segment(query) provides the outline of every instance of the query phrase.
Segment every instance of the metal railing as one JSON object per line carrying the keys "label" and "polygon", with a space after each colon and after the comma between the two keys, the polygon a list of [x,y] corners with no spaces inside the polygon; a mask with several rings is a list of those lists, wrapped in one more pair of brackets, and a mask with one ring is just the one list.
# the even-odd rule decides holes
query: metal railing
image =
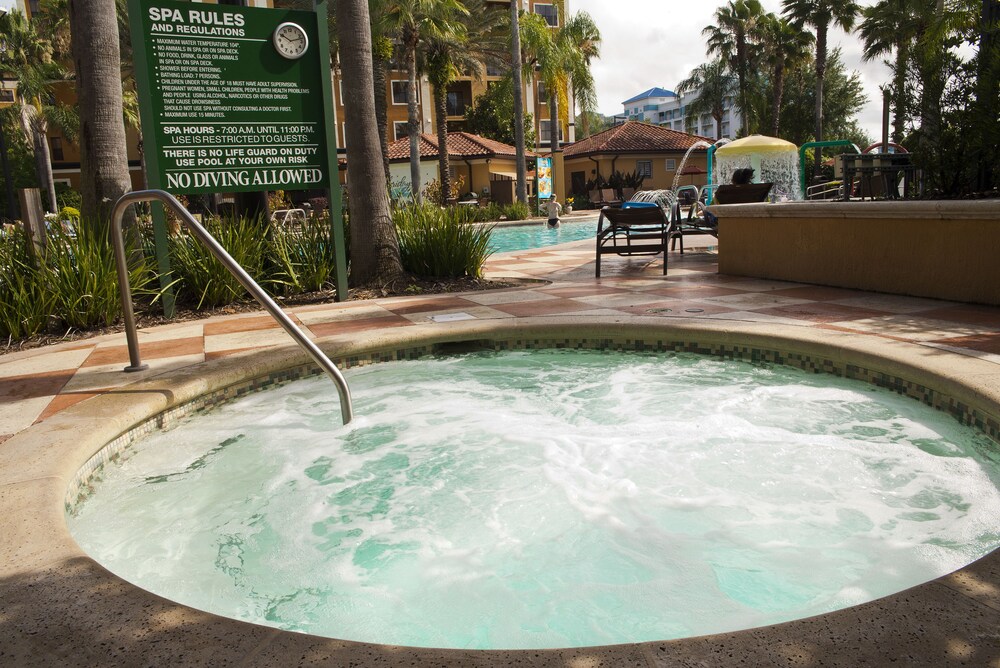
{"label": "metal railing", "polygon": [[122,228],[122,220],[127,207],[140,202],[159,201],[170,208],[180,217],[182,222],[234,276],[247,291],[259,302],[278,323],[310,356],[335,383],[340,399],[343,423],[348,424],[353,418],[353,407],[349,388],[342,374],[327,356],[307,337],[229,254],[185,208],[169,193],[159,190],[144,190],[125,194],[116,202],[112,216],[112,233],[130,363],[124,370],[128,372],[140,371],[149,367],[141,362]]}

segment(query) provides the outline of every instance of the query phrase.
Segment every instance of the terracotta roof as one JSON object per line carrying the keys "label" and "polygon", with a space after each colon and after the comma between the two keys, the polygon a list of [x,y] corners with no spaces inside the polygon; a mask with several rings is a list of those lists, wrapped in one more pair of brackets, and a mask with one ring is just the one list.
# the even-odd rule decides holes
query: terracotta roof
{"label": "terracotta roof", "polygon": [[714,143],[713,139],[672,130],[664,127],[636,121],[628,121],[565,147],[564,158],[584,156],[597,154],[646,153],[656,153],[685,151],[699,141]]}
{"label": "terracotta roof", "polygon": [[[477,135],[465,132],[449,132],[447,139],[449,156],[459,158],[516,157],[515,147]],[[402,137],[388,146],[388,150],[390,161],[408,161],[410,154],[409,137]],[[419,146],[421,158],[437,158],[439,154],[437,135],[421,134],[419,138]],[[526,151],[526,156],[533,157],[537,154],[530,151]]]}

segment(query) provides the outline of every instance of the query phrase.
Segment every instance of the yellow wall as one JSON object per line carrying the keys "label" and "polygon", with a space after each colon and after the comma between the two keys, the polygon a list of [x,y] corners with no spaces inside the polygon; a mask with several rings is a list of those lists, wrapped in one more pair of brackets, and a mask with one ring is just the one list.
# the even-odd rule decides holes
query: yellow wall
{"label": "yellow wall", "polygon": [[1000,267],[996,258],[1000,243],[1000,201],[969,201],[965,202],[815,202],[714,206],[710,209],[719,216],[719,273],[978,303],[1000,305]]}

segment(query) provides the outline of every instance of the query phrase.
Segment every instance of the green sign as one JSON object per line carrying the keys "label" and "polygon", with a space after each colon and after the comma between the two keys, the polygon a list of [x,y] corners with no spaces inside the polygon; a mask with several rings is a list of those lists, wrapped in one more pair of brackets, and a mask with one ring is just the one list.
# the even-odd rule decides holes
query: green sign
{"label": "green sign", "polygon": [[317,14],[311,12],[250,8],[164,0],[139,2],[143,56],[136,64],[146,75],[138,77],[144,102],[144,132],[147,137],[147,168],[149,185],[177,193],[214,193],[327,188],[330,181],[325,120],[324,76],[329,77],[328,61],[316,54],[323,44],[317,32]]}

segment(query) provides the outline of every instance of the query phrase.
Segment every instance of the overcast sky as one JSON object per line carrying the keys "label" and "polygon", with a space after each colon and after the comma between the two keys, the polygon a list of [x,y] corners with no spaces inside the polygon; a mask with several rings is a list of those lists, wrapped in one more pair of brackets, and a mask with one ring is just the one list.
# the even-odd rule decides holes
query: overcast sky
{"label": "overcast sky", "polygon": [[[607,115],[622,114],[622,101],[657,85],[672,90],[697,66],[707,61],[702,29],[712,23],[716,8],[724,4],[723,0],[567,0],[570,12],[587,11],[595,20],[602,34],[601,58],[592,65],[597,88],[600,112]],[[861,124],[875,140],[881,136],[881,94],[879,86],[889,81],[889,69],[880,62],[861,63],[862,48],[857,38],[838,31],[831,31],[830,48],[841,46],[847,67],[859,71],[869,102],[857,115]],[[781,14],[781,0],[762,0],[765,11]],[[874,0],[862,0],[861,5],[872,5]]]}

